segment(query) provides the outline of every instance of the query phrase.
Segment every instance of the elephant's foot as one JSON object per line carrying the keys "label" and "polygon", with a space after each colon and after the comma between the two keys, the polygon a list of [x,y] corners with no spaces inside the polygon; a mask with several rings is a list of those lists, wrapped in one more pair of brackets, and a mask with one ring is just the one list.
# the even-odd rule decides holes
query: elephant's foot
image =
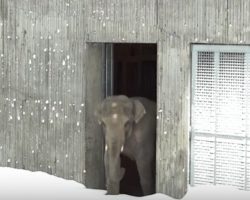
{"label": "elephant's foot", "polygon": [[155,193],[155,189],[154,185],[151,185],[153,184],[146,182],[148,181],[143,180],[145,181],[141,181],[142,191],[143,189],[143,195],[150,195],[154,193]]}
{"label": "elephant's foot", "polygon": [[120,186],[120,182],[116,182],[108,181],[107,186],[107,193],[105,194],[110,195],[115,195],[119,194]]}

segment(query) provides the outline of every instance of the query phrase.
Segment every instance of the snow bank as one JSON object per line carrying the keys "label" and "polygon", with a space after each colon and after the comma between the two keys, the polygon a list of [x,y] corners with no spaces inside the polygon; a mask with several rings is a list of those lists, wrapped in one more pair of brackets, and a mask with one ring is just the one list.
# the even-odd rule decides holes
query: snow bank
{"label": "snow bank", "polygon": [[[148,200],[174,200],[166,195],[160,194],[156,194],[144,197],[134,197],[126,195],[117,195],[115,196],[105,195],[106,191],[98,190],[88,189],[81,184],[74,181],[65,180],[42,172],[33,172],[17,169],[8,168],[4,168],[0,167],[0,200],[133,200],[137,199]],[[188,193],[182,200],[215,200],[219,199],[232,200],[243,200],[250,199],[250,192],[242,191],[230,187],[218,186],[201,186],[197,187],[190,187]]]}

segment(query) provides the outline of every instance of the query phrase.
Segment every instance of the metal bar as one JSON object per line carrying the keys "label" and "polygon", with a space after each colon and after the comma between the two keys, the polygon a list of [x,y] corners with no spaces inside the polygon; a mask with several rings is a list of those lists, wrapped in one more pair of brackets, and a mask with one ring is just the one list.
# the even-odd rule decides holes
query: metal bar
{"label": "metal bar", "polygon": [[[249,119],[249,114],[248,101],[246,100],[246,106],[245,104],[247,111],[246,127],[246,131],[245,138],[246,136],[245,145],[245,182],[244,189],[247,190],[248,178],[248,173],[247,175],[248,170],[248,166],[249,167],[247,162],[248,158],[247,155],[248,141],[249,131],[249,127],[248,123],[250,122]],[[250,78],[249,80],[250,72],[250,53],[246,53],[245,56],[245,79],[246,95],[246,99],[248,99],[250,98],[248,98],[250,94],[249,95],[250,90],[249,92]]]}
{"label": "metal bar", "polygon": [[191,121],[191,137],[190,158],[190,185],[193,186],[194,186],[194,147],[194,137],[195,137],[193,129],[192,131],[192,127],[193,121],[192,123],[193,118],[192,117],[194,113],[193,114],[194,102],[194,94],[193,90],[195,87],[197,68],[198,55],[196,54],[198,53],[195,49],[193,45],[192,48],[192,75],[191,73],[192,81],[191,98]]}
{"label": "metal bar", "polygon": [[201,51],[212,52],[230,52],[241,53],[250,52],[250,46],[248,45],[217,45],[201,44],[195,44],[197,45],[193,45],[193,51],[197,51],[197,52]]}
{"label": "metal bar", "polygon": [[235,140],[233,139],[239,140],[243,140],[245,139],[250,141],[250,138],[246,138],[245,136],[236,136],[223,134],[219,134],[207,133],[195,132],[195,135],[200,136],[210,137],[214,137],[216,136],[218,138],[232,139]]}
{"label": "metal bar", "polygon": [[[216,86],[215,89],[215,95],[216,95],[214,100],[215,100],[216,105],[217,107],[218,105],[217,103],[218,101],[218,95],[217,97],[218,91],[218,87],[219,71],[220,63],[219,58],[220,60],[220,54],[219,52],[215,52],[214,57],[215,73]],[[216,158],[217,152],[217,134],[215,134],[214,137],[214,184],[216,184],[216,172],[217,156]],[[215,113],[215,117],[216,117],[215,122],[215,132],[217,132],[218,128],[218,115],[219,114]],[[218,110],[216,106],[216,108],[215,111],[216,113]]]}
{"label": "metal bar", "polygon": [[105,45],[105,93],[106,97],[109,96],[113,95],[113,44],[107,43]]}

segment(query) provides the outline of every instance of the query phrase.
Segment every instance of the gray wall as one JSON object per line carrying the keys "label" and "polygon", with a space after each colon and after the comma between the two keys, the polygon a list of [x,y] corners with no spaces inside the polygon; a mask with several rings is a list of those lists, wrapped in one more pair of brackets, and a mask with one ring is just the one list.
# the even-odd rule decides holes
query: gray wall
{"label": "gray wall", "polygon": [[88,183],[88,175],[90,180],[94,174],[99,174],[98,168],[92,169],[93,165],[101,166],[101,158],[94,160],[96,144],[100,144],[100,140],[85,127],[85,116],[89,117],[90,113],[84,110],[90,101],[86,91],[90,91],[91,84],[86,84],[86,79],[89,51],[100,52],[91,48],[88,42],[131,42],[158,43],[158,124],[157,147],[157,191],[179,198],[185,194],[187,187],[187,158],[189,123],[190,87],[190,43],[250,44],[250,0],[124,0],[120,1],[112,0],[0,0],[0,86],[0,165],[33,170],[41,170],[63,177],[77,180],[93,187],[99,187],[97,183]]}
{"label": "gray wall", "polygon": [[0,86],[0,165],[26,169],[34,171],[39,170],[62,177],[83,182],[85,165],[84,158],[85,101],[84,52],[85,52],[83,14],[84,5],[82,1],[30,0],[0,0],[0,7]]}

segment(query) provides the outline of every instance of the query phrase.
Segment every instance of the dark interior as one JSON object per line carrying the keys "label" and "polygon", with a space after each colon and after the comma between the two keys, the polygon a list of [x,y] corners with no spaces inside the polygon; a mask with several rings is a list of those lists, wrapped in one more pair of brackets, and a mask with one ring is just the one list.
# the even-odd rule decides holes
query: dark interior
{"label": "dark interior", "polygon": [[[113,94],[116,95],[123,94],[129,97],[138,96],[146,97],[151,100],[156,101],[156,86],[157,82],[156,80],[157,58],[157,48],[156,44],[114,44],[113,49],[114,55],[113,59],[114,67],[114,89]],[[124,156],[121,156],[121,165],[126,168],[126,172],[124,177],[121,181],[120,186],[120,193],[122,193],[137,196],[142,196],[142,191],[139,180],[139,177],[135,162]]]}

